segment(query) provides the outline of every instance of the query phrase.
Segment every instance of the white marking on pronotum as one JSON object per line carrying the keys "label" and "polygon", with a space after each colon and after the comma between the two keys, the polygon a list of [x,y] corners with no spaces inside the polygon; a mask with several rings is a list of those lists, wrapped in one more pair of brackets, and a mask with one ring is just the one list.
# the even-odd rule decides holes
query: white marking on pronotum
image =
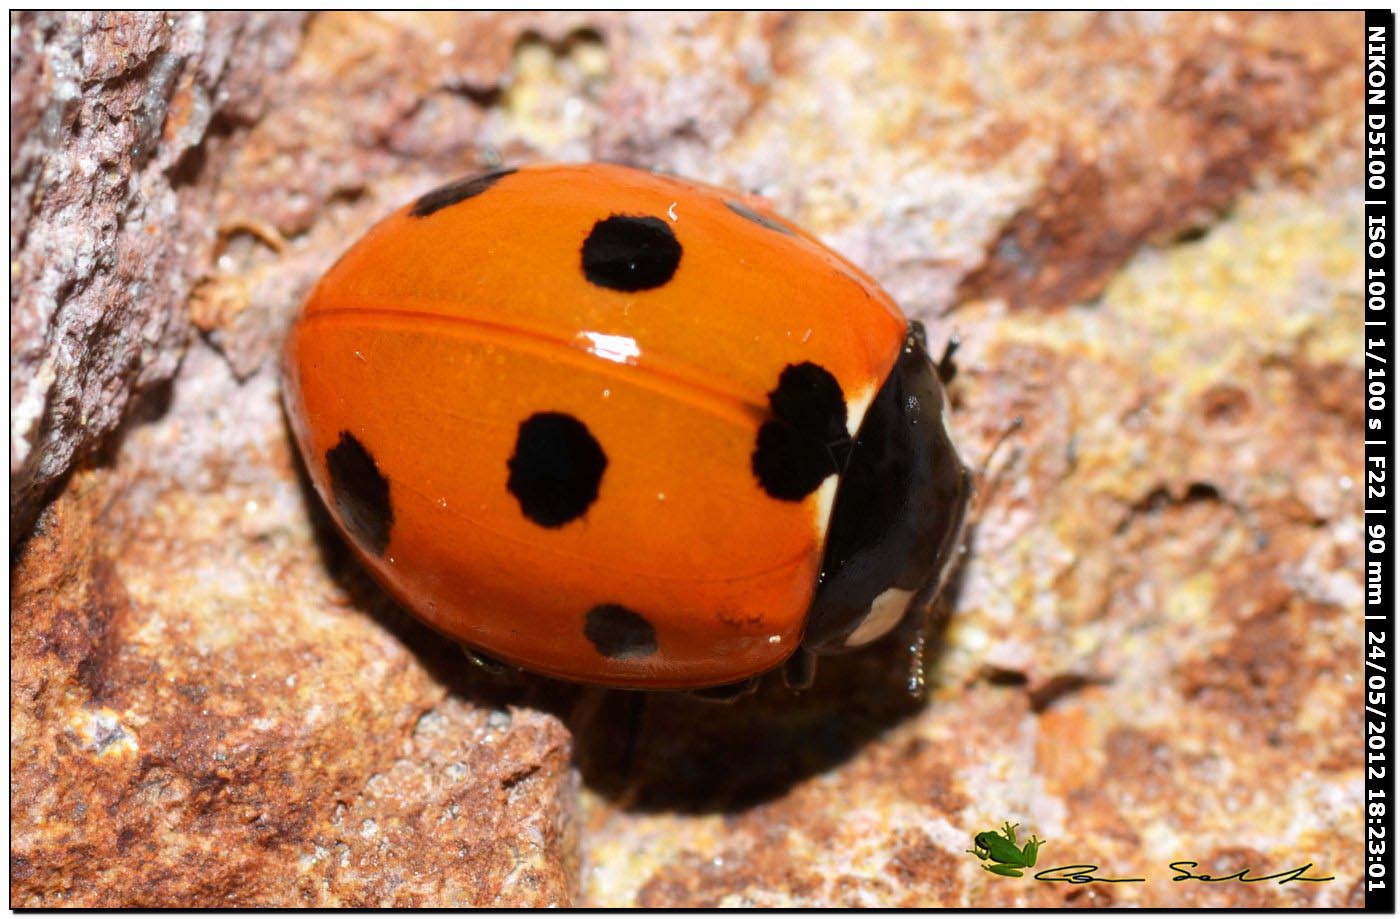
{"label": "white marking on pronotum", "polygon": [[678,203],[673,201],[670,205],[667,211],[668,216],[672,222],[677,222],[678,218],[675,212],[676,207]]}
{"label": "white marking on pronotum", "polygon": [[[816,532],[819,543],[824,543],[834,507],[834,503],[839,483],[839,476],[833,475],[826,478],[815,492],[816,514]],[[867,387],[847,401],[847,427],[849,436],[854,440],[875,393],[874,387]]]}
{"label": "white marking on pronotum", "polygon": [[829,475],[818,487],[814,494],[816,509],[816,533],[819,546],[824,543],[832,515],[839,477],[835,475]]}
{"label": "white marking on pronotum", "polygon": [[872,400],[875,394],[875,389],[872,385],[850,397],[847,402],[847,424],[848,432],[853,439],[856,435]]}
{"label": "white marking on pronotum", "polygon": [[846,640],[845,647],[854,647],[866,644],[888,633],[902,618],[915,591],[891,587],[878,595],[872,603],[869,612],[866,616]]}
{"label": "white marking on pronotum", "polygon": [[628,336],[614,335],[592,332],[581,332],[578,336],[588,342],[587,350],[603,358],[617,363],[632,364],[641,352],[636,340]]}

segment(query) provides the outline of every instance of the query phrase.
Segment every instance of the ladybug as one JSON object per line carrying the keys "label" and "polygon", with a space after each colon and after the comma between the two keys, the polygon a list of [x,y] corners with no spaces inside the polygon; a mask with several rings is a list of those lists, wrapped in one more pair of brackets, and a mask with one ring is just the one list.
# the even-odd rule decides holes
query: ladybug
{"label": "ladybug", "polygon": [[923,334],[869,276],[753,197],[611,164],[506,168],[437,188],[387,218],[345,253],[312,290],[285,343],[286,414],[315,487],[365,565],[413,613],[485,659],[576,682],[636,689],[699,689],[739,685],[785,664],[797,685],[810,681],[812,657],[865,646],[931,605],[957,554],[973,482],[947,427],[947,401]]}

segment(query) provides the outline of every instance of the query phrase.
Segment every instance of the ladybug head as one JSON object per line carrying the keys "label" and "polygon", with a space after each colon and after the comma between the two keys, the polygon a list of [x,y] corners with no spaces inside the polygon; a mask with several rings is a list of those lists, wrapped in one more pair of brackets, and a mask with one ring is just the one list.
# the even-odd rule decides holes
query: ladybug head
{"label": "ladybug head", "polygon": [[956,560],[974,479],[953,444],[947,424],[945,394],[927,350],[923,326],[913,322],[894,368],[870,405],[857,434],[833,505],[819,585],[808,617],[803,644],[810,651],[827,655],[869,644],[892,630],[910,610],[924,608],[934,600]]}

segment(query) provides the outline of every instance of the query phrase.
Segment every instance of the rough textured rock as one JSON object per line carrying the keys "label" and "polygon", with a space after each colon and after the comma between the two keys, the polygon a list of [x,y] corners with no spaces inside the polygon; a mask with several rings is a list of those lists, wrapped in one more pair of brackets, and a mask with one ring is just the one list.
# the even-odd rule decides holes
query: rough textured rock
{"label": "rough textured rock", "polygon": [[267,78],[287,63],[296,47],[299,23],[296,15],[180,14],[108,12],[87,14],[19,12],[11,16],[11,391],[11,539],[22,538],[55,483],[118,426],[132,397],[172,377],[190,331],[184,303],[198,274],[207,270],[216,229],[210,213],[212,183],[204,171],[219,164],[229,134],[260,116]]}
{"label": "rough textured rock", "polygon": [[334,541],[323,554],[310,519],[270,374],[241,385],[218,356],[199,344],[187,359],[174,399],[159,422],[133,432],[114,468],[80,476],[43,518],[12,577],[14,598],[12,713],[12,896],[27,906],[343,906],[561,905],[571,902],[576,880],[570,737],[557,719],[475,685],[459,653],[408,621],[362,577]]}
{"label": "rough textured rock", "polygon": [[[175,259],[156,329],[192,324],[202,334],[169,389],[151,394],[101,464],[72,477],[14,567],[12,899],[23,905],[946,905],[1343,906],[1360,904],[1359,601],[1360,186],[1358,14],[853,14],[483,15],[342,13],[273,29],[261,18],[211,17],[200,34],[236,30],[260,79],[206,151],[199,179],[170,191],[186,236],[163,233],[136,260]],[[441,181],[499,161],[613,158],[758,191],[864,266],[938,337],[962,334],[954,424],[975,463],[1017,414],[1026,418],[983,482],[969,555],[937,631],[926,703],[901,693],[906,658],[893,642],[822,665],[815,690],[799,696],[773,686],[730,708],[664,694],[649,697],[628,757],[628,698],[525,678],[502,686],[463,670],[452,648],[407,619],[356,569],[301,481],[277,405],[276,349],[297,300],[346,244],[392,207]],[[1041,866],[1087,862],[1146,883],[1070,885],[992,876],[967,852],[973,834],[1010,820],[1045,840]],[[81,56],[94,73],[125,73],[195,27],[176,17],[117,28]],[[61,354],[82,368],[147,333],[151,314],[104,310]],[[17,18],[46,24],[11,51],[15,85],[39,85],[61,42],[89,20]],[[1336,881],[1289,885],[1173,882],[1168,863],[1185,858],[1214,874],[1313,865]],[[115,377],[125,394],[173,371],[185,337],[159,333]],[[20,469],[65,470],[79,452],[33,439]],[[41,149],[42,112],[20,106],[12,120],[16,151]],[[78,251],[113,258],[127,237],[98,220]],[[25,274],[11,319],[23,331],[16,303],[38,303],[38,275]],[[104,116],[124,126],[140,120],[132,96]],[[46,271],[87,271],[75,256]]]}

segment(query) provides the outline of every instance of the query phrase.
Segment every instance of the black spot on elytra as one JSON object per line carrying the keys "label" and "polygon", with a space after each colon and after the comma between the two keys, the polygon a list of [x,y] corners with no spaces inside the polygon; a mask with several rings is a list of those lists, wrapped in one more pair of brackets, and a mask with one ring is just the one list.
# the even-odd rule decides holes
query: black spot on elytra
{"label": "black spot on elytra", "polygon": [[377,555],[382,555],[388,546],[394,518],[388,481],[381,473],[373,458],[360,441],[347,431],[343,431],[336,446],[326,452],[326,461],[334,503],[345,528],[361,546]]}
{"label": "black spot on elytra", "polygon": [[773,219],[752,210],[737,201],[727,200],[725,203],[730,210],[742,217],[768,229],[776,231],[790,236],[795,235],[792,229]]}
{"label": "black spot on elytra", "polygon": [[650,290],[666,284],[677,270],[682,254],[681,246],[667,223],[658,217],[613,215],[596,223],[583,244],[581,251],[581,265],[586,279],[596,286],[627,292]]}
{"label": "black spot on elytra", "polygon": [[615,604],[603,604],[593,608],[585,615],[583,632],[585,636],[595,647],[601,656],[616,659],[629,659],[645,657],[657,652],[656,630],[643,616],[625,607]]}
{"label": "black spot on elytra", "polygon": [[506,168],[470,178],[458,180],[440,187],[420,197],[409,212],[410,216],[422,218],[429,216],[444,208],[454,205],[474,197],[489,189],[502,178],[515,172],[515,168]]}
{"label": "black spot on elytra", "polygon": [[559,527],[581,516],[596,499],[607,459],[599,444],[582,422],[566,413],[546,412],[533,415],[520,424],[514,452],[507,465],[510,473],[506,487],[516,497],[525,516],[538,525],[550,528]]}
{"label": "black spot on elytra", "polygon": [[760,428],[752,458],[752,469],[766,493],[779,500],[800,501],[818,488],[827,477],[842,472],[850,449],[850,438],[846,428],[847,408],[839,383],[827,370],[811,362],[786,366],[780,375],[778,385],[768,396],[773,417]]}

